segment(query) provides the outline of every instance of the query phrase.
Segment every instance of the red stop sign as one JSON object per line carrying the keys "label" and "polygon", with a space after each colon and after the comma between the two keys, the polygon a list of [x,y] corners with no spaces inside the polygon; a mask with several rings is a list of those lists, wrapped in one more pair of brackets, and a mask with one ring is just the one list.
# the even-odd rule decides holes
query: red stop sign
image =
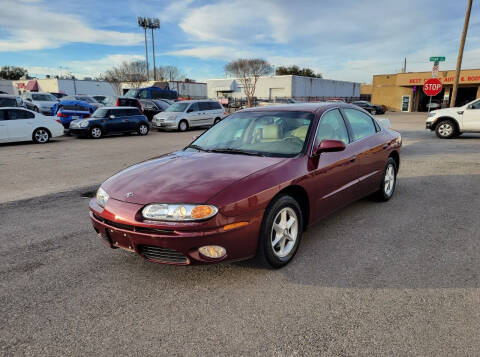
{"label": "red stop sign", "polygon": [[423,89],[424,93],[428,96],[434,96],[441,92],[442,88],[442,84],[440,80],[436,78],[431,78],[424,83]]}

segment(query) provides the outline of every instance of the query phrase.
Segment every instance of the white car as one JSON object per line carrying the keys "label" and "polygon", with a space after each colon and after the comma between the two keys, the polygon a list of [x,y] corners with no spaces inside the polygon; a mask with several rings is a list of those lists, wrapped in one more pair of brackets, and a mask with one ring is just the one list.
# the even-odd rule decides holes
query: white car
{"label": "white car", "polygon": [[64,132],[64,128],[62,124],[57,121],[55,117],[48,117],[30,110],[16,107],[0,107],[0,143],[24,141],[32,141],[36,143],[46,143],[53,137],[62,136]]}
{"label": "white car", "polygon": [[454,137],[466,132],[476,133],[480,133],[480,99],[477,99],[460,107],[448,108],[431,111],[428,115],[426,123],[426,128],[436,132],[437,137],[446,139]]}
{"label": "white car", "polygon": [[162,112],[157,114],[153,117],[152,124],[154,128],[161,129],[177,129],[180,131],[186,131],[189,127],[208,126],[215,124],[225,116],[225,112],[223,107],[219,102],[212,100],[190,100],[177,102],[171,105]]}

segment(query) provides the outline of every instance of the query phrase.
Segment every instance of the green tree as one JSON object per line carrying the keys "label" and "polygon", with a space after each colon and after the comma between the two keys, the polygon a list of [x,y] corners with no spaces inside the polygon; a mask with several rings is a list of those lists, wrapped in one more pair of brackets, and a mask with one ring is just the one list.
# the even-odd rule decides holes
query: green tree
{"label": "green tree", "polygon": [[18,80],[27,74],[27,70],[21,67],[11,66],[2,66],[0,70],[0,79],[13,80]]}
{"label": "green tree", "polygon": [[285,66],[281,66],[277,67],[276,71],[276,75],[294,75],[310,77],[319,78],[323,78],[321,73],[314,73],[316,72],[309,68],[300,68],[295,65],[293,65],[289,67]]}

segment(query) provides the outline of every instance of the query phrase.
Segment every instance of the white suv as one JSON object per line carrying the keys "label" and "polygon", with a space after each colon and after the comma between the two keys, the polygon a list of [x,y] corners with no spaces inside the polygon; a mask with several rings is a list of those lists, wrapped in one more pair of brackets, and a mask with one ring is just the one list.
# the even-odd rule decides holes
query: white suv
{"label": "white suv", "polygon": [[477,99],[460,107],[448,108],[431,111],[428,116],[426,123],[426,128],[436,132],[436,135],[440,138],[446,139],[461,135],[462,133],[469,132],[476,133],[480,132],[480,99]]}
{"label": "white suv", "polygon": [[189,127],[208,126],[215,124],[225,116],[225,112],[223,107],[219,102],[212,100],[191,100],[185,101],[175,102],[162,112],[157,114],[153,117],[152,124],[154,128],[161,129],[177,129],[180,131],[186,131]]}

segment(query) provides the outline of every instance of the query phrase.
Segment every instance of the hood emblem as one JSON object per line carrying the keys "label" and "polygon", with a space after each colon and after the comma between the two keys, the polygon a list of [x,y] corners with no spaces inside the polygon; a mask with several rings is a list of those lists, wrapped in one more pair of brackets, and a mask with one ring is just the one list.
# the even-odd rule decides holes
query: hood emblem
{"label": "hood emblem", "polygon": [[129,192],[127,193],[126,193],[125,197],[128,198],[130,198],[134,196],[134,192]]}

